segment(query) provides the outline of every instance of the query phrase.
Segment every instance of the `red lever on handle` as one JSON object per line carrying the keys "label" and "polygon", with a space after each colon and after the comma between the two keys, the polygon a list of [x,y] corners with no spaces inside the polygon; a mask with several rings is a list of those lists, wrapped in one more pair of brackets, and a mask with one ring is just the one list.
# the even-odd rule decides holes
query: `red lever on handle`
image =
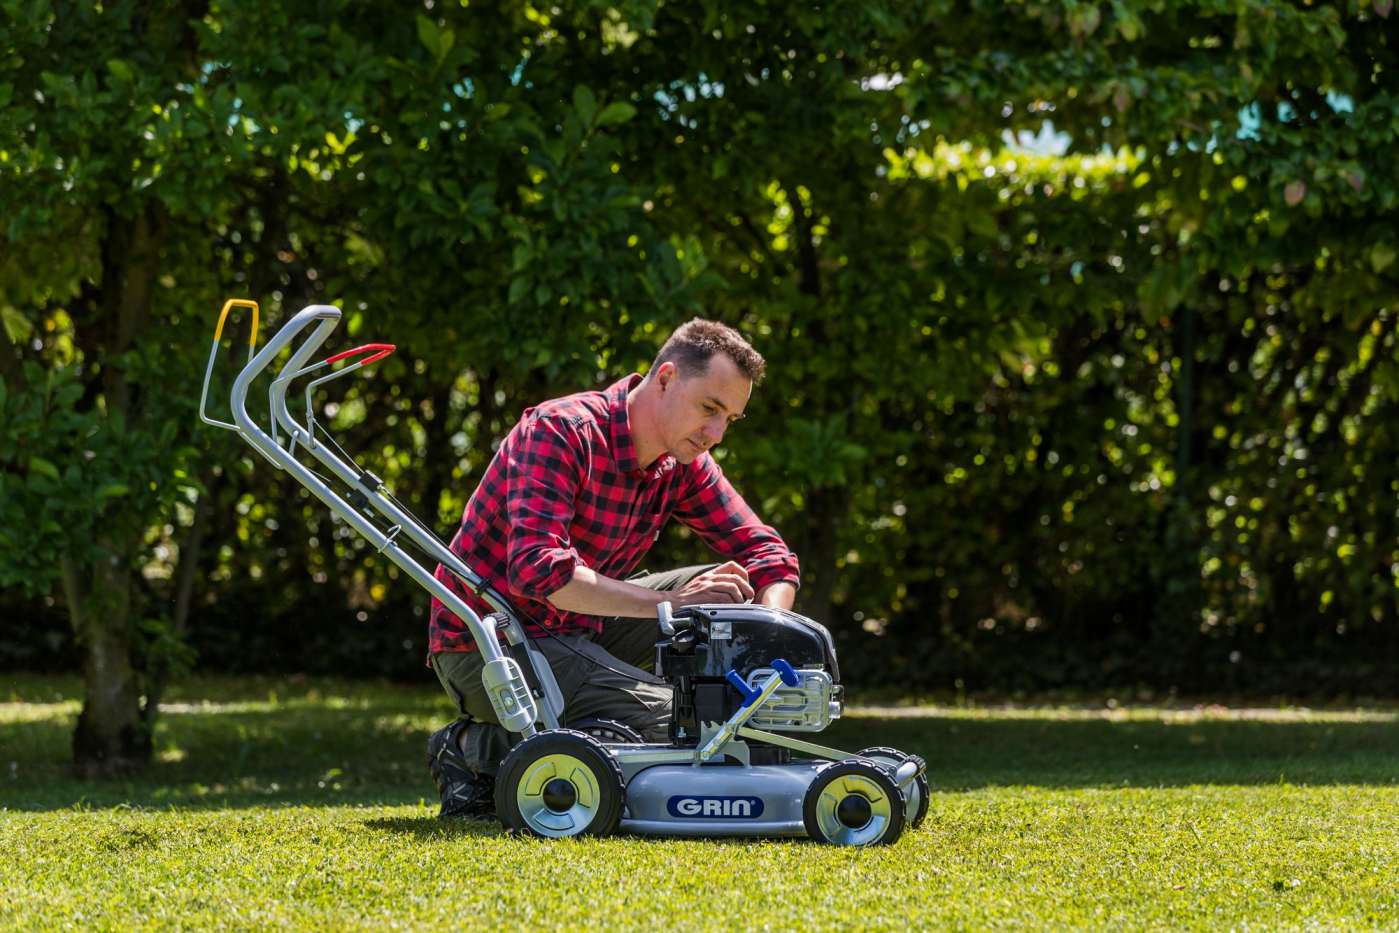
{"label": "red lever on handle", "polygon": [[359,365],[369,365],[383,359],[394,352],[396,348],[394,344],[372,343],[352,349],[340,352],[328,358],[325,362],[328,364],[366,353],[373,354],[360,361]]}

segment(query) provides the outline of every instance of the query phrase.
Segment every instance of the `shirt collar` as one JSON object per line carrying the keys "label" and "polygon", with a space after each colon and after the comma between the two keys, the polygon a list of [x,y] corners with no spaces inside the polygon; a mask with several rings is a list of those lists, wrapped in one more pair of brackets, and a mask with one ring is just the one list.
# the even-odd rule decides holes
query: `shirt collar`
{"label": "shirt collar", "polygon": [[[620,471],[627,474],[642,473],[642,467],[638,461],[627,406],[627,398],[630,391],[642,382],[643,376],[633,373],[610,386],[606,391],[610,421],[610,436],[613,455]],[[654,478],[674,467],[674,458],[668,453],[664,453],[644,472],[648,478]]]}

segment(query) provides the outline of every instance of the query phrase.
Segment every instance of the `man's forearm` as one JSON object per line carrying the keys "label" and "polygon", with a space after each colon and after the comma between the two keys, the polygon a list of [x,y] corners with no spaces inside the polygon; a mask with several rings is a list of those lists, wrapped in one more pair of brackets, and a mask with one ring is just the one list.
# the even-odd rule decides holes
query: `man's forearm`
{"label": "man's forearm", "polygon": [[666,593],[611,578],[600,574],[589,568],[580,565],[575,568],[571,581],[547,597],[548,601],[559,610],[603,617],[651,618],[655,616],[658,603],[668,598]]}
{"label": "man's forearm", "polygon": [[796,589],[793,584],[785,582],[778,582],[766,586],[756,594],[755,601],[761,605],[771,608],[778,608],[790,610],[794,604]]}

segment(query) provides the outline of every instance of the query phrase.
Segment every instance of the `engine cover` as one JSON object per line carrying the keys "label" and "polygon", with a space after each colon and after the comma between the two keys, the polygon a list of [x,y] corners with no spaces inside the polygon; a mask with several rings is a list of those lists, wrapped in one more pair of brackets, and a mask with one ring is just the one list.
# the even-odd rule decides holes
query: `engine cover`
{"label": "engine cover", "polygon": [[[792,709],[794,697],[790,691],[772,699],[754,718],[754,726],[785,731],[815,731],[825,727],[831,717],[832,700],[839,715],[839,674],[833,642],[826,627],[793,612],[747,604],[713,604],[681,608],[672,615],[677,634],[657,644],[659,673],[674,686],[674,698],[671,734],[675,741],[693,740],[699,733],[701,724],[722,722],[738,709],[743,697],[724,679],[731,669],[747,682],[755,671],[769,668],[773,659],[782,658],[799,671],[825,671],[825,677],[802,677],[812,709]],[[768,716],[768,707],[783,703],[782,717]],[[824,691],[807,687],[808,682],[827,685]]]}

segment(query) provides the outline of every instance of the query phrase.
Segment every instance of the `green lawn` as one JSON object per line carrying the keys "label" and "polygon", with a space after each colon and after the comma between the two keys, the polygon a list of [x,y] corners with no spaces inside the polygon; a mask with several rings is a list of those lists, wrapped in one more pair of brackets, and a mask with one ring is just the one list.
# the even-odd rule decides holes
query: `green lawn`
{"label": "green lawn", "polygon": [[1032,927],[1262,929],[1313,927],[1399,929],[1399,709],[1383,704],[1362,710],[1196,707],[857,705],[823,737],[844,748],[886,743],[919,752],[929,759],[933,795],[928,822],[890,848],[850,851],[798,841],[665,841],[630,838],[553,842],[504,837],[493,823],[438,823],[423,754],[425,737],[449,712],[437,690],[327,681],[201,680],[175,691],[160,723],[157,764],[139,781],[88,785],[69,779],[64,762],[77,703],[72,679],[0,676],[0,928],[303,927],[416,927],[941,928]]}

